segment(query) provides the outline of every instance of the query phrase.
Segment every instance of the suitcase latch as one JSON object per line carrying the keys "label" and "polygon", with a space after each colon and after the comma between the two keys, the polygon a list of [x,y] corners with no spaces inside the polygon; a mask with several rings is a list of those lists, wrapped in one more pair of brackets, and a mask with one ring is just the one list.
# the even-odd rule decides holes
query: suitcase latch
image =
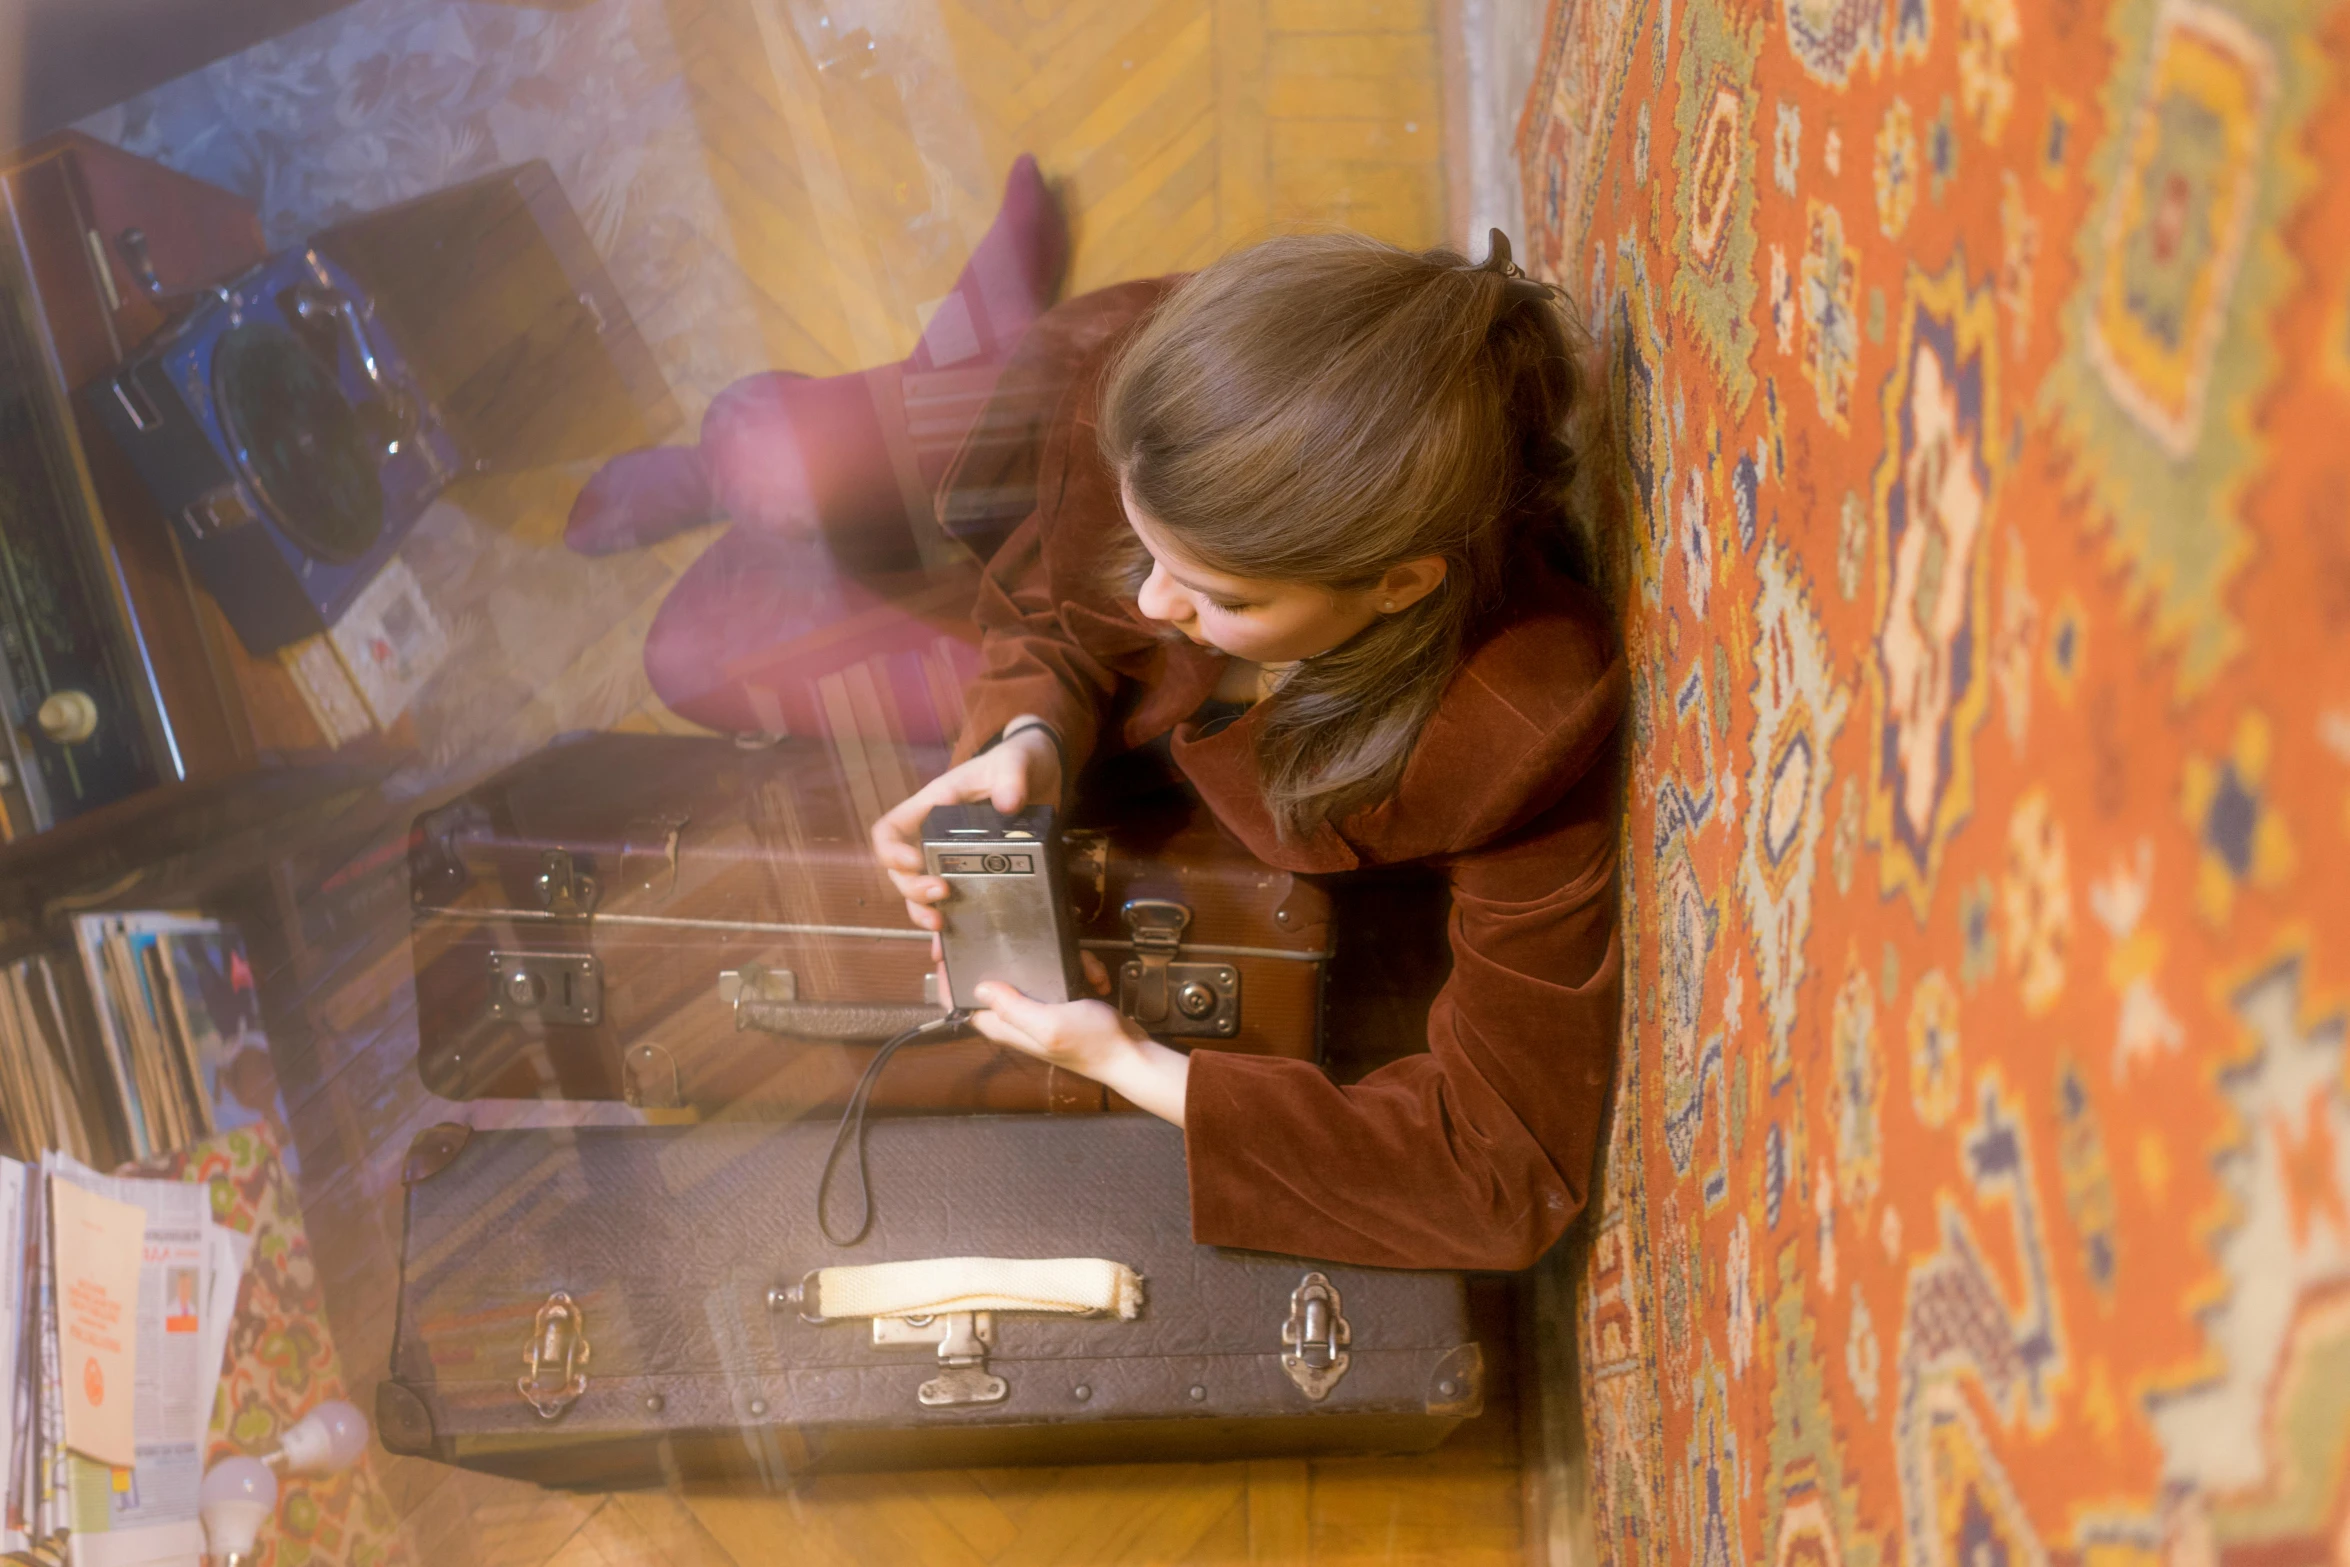
{"label": "suitcase latch", "polygon": [[584,1332],[584,1314],[565,1291],[552,1292],[537,1314],[524,1358],[528,1373],[517,1381],[517,1390],[542,1419],[552,1421],[564,1413],[586,1391],[588,1379],[582,1369],[590,1358],[590,1347]]}
{"label": "suitcase latch", "polygon": [[1238,1032],[1241,1014],[1240,977],[1230,964],[1175,961],[1192,915],[1186,906],[1169,900],[1135,899],[1125,903],[1122,910],[1135,956],[1122,965],[1120,980],[1120,1010],[1150,1030],[1172,1037],[1231,1037]]}
{"label": "suitcase latch", "polygon": [[593,954],[529,952],[494,949],[488,954],[491,982],[489,1017],[507,1023],[531,1018],[546,1024],[593,1026],[601,1020],[601,963]]}
{"label": "suitcase latch", "polygon": [[945,1312],[934,1316],[880,1317],[872,1318],[873,1341],[877,1347],[936,1344],[940,1375],[917,1388],[917,1401],[925,1407],[949,1407],[1002,1402],[1008,1395],[1008,1383],[986,1370],[986,1359],[995,1337],[991,1312]]}
{"label": "suitcase latch", "polygon": [[1289,1317],[1282,1327],[1283,1368],[1293,1382],[1310,1400],[1322,1401],[1348,1370],[1351,1329],[1342,1314],[1340,1294],[1323,1273],[1309,1272],[1291,1296]]}
{"label": "suitcase latch", "polygon": [[598,887],[595,877],[580,868],[568,850],[546,850],[541,856],[541,872],[537,880],[537,889],[542,906],[549,914],[565,918],[587,917],[597,901]]}

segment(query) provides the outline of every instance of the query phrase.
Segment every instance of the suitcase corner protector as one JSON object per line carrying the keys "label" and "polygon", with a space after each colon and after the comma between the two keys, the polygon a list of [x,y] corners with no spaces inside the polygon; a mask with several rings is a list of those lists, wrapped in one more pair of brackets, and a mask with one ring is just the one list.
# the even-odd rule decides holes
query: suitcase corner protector
{"label": "suitcase corner protector", "polygon": [[412,1141],[402,1165],[402,1181],[405,1186],[413,1186],[439,1173],[455,1160],[470,1139],[471,1127],[455,1122],[442,1122],[420,1131]]}
{"label": "suitcase corner protector", "polygon": [[1431,1372],[1425,1391],[1425,1408],[1428,1415],[1460,1420],[1474,1419],[1482,1412],[1485,1377],[1485,1364],[1481,1345],[1471,1342],[1456,1346],[1441,1357]]}
{"label": "suitcase corner protector", "polygon": [[386,1450],[402,1456],[436,1457],[436,1432],[432,1413],[422,1398],[405,1383],[386,1379],[376,1384],[376,1435]]}

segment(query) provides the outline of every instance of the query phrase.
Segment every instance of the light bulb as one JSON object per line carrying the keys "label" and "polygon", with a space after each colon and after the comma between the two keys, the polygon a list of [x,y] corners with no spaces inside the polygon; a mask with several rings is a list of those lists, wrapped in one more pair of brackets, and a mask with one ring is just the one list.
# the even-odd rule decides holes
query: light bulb
{"label": "light bulb", "polygon": [[274,1511],[278,1493],[277,1477],[265,1463],[251,1457],[233,1456],[220,1460],[205,1474],[199,1493],[199,1512],[214,1561],[231,1564],[252,1558],[258,1532]]}
{"label": "light bulb", "polygon": [[370,1438],[370,1430],[362,1412],[346,1401],[330,1400],[320,1403],[281,1434],[278,1458],[287,1473],[299,1475],[323,1475],[343,1471],[356,1464],[366,1451]]}

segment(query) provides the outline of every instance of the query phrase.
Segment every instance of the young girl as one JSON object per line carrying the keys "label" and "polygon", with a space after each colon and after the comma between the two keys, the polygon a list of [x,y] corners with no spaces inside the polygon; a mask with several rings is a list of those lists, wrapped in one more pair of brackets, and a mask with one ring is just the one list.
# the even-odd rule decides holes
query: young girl
{"label": "young girl", "polygon": [[1585,1203],[1617,1034],[1620,967],[1613,898],[1618,806],[1612,740],[1626,703],[1626,678],[1598,601],[1578,583],[1563,493],[1574,463],[1563,434],[1579,386],[1569,327],[1551,290],[1518,274],[1498,233],[1486,264],[1342,235],[1275,239],[1174,283],[1084,368],[1053,421],[1041,459],[1037,509],[991,560],[979,603],[984,662],[955,766],[876,824],[873,843],[919,926],[937,931],[945,884],[924,874],[914,835],[937,803],[1059,801],[1087,759],[1160,741],[1214,815],[1268,865],[1307,874],[1422,861],[1443,868],[1451,889],[1452,974],[1429,1014],[1427,1049],[1341,1088],[1312,1063],[1164,1047],[1099,1000],[1049,1006],[994,984],[973,1024],[986,1036],[1097,1080],[1184,1130],[1197,1241],[1384,1266],[1516,1269],[1536,1261]]}

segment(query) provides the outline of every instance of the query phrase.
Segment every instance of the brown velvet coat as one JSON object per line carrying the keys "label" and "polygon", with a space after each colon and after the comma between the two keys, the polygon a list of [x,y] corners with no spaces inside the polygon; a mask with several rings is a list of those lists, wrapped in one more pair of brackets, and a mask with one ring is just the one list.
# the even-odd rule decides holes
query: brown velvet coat
{"label": "brown velvet coat", "polygon": [[959,755],[969,755],[1022,712],[1052,721],[1074,759],[1170,735],[1173,758],[1219,820],[1268,865],[1306,874],[1423,860],[1442,867],[1451,883],[1453,973],[1430,1011],[1428,1048],[1341,1088],[1312,1063],[1199,1051],[1191,1056],[1185,1115],[1194,1238],[1202,1242],[1379,1266],[1514,1269],[1532,1264],[1586,1202],[1617,1035],[1621,969],[1614,889],[1618,829],[1613,740],[1627,701],[1626,673],[1598,602],[1565,578],[1525,581],[1501,628],[1472,650],[1422,735],[1392,798],[1293,843],[1279,840],[1261,796],[1254,756],[1255,711],[1206,736],[1189,720],[1215,687],[1224,657],[1185,641],[1168,642],[1100,583],[1103,546],[1125,528],[1116,479],[1098,453],[1094,419],[1102,368],[1118,335],[1099,331],[1105,311],[1133,319],[1159,296],[1149,285],[1131,285],[1064,305],[1045,325],[1092,339],[1036,453],[1037,507],[989,562],[977,607],[985,653]]}

